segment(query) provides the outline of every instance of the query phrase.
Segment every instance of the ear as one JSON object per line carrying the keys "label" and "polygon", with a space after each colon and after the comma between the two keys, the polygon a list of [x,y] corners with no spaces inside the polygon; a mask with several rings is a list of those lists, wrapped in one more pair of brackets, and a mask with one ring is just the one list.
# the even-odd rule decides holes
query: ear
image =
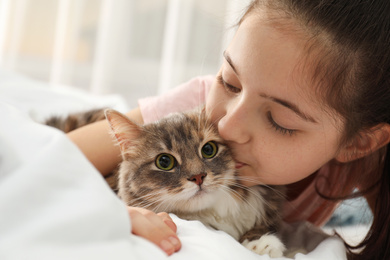
{"label": "ear", "polygon": [[122,152],[127,150],[131,145],[135,139],[139,138],[142,132],[142,127],[137,124],[133,122],[127,117],[119,112],[111,109],[105,110],[105,115],[110,127],[112,132],[116,139],[119,145]]}
{"label": "ear", "polygon": [[360,132],[352,141],[340,150],[335,159],[340,162],[349,162],[361,158],[374,152],[386,145],[390,142],[390,124],[384,123],[371,128],[371,129]]}

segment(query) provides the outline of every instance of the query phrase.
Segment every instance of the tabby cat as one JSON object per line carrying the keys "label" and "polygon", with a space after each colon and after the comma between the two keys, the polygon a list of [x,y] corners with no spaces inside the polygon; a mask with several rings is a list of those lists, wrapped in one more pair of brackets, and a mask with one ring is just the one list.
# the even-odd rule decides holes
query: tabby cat
{"label": "tabby cat", "polygon": [[[120,113],[113,110],[106,110],[105,115],[111,128],[113,136],[120,147],[123,160],[119,165],[119,169],[106,179],[110,186],[127,205],[146,208],[156,212],[171,212],[181,218],[189,220],[199,220],[204,224],[216,229],[225,231],[248,248],[259,254],[268,254],[272,257],[281,257],[285,248],[282,242],[274,233],[281,223],[280,208],[283,201],[283,187],[255,186],[247,188],[241,185],[235,167],[235,163],[229,150],[219,135],[217,129],[207,118],[204,110],[173,114],[154,123],[143,125],[136,124]],[[81,126],[104,118],[104,110],[96,110],[85,113],[70,115],[65,121],[55,117],[48,120],[47,124],[69,131]]]}

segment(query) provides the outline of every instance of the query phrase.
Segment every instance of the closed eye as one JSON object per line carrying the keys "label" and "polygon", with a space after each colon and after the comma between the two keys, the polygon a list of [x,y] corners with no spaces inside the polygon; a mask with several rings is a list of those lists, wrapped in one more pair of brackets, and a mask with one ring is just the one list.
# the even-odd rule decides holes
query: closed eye
{"label": "closed eye", "polygon": [[267,112],[267,118],[271,126],[277,131],[283,134],[283,135],[288,134],[291,136],[296,133],[297,130],[293,129],[288,129],[283,127],[276,123],[272,116],[271,112]]}
{"label": "closed eye", "polygon": [[218,75],[217,78],[218,83],[224,86],[225,89],[229,92],[236,94],[242,91],[240,90],[242,89],[232,86],[234,85],[229,84],[223,79],[222,75]]}

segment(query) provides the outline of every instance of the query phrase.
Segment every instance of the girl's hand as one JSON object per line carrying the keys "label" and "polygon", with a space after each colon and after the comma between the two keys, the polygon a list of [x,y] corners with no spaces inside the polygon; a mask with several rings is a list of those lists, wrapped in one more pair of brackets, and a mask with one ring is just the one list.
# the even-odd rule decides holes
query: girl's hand
{"label": "girl's hand", "polygon": [[135,207],[128,207],[128,210],[132,225],[132,233],[136,235],[140,236],[150,241],[155,244],[159,247],[169,255],[170,255],[177,251],[181,248],[181,243],[176,234],[177,228],[175,224],[167,213],[163,212],[157,214],[149,210],[141,208]]}

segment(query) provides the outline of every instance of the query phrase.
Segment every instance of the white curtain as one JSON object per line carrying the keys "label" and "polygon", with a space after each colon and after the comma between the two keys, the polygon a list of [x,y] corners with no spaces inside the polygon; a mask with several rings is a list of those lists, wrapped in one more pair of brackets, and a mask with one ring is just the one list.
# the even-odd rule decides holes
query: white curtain
{"label": "white curtain", "polygon": [[232,35],[236,23],[250,0],[35,0],[0,0],[0,68],[11,70],[48,82],[54,87],[69,85],[84,89],[96,94],[117,93],[123,94],[129,103],[134,104],[139,97],[161,93],[195,76],[216,73],[221,62],[222,53]]}

